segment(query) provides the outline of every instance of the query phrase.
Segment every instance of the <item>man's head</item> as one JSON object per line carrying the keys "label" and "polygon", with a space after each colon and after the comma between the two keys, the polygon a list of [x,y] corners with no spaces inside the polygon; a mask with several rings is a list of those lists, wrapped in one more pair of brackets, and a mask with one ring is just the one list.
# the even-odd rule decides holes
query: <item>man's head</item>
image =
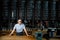
{"label": "man's head", "polygon": [[18,24],[20,24],[22,23],[22,19],[18,19],[17,23],[18,21]]}

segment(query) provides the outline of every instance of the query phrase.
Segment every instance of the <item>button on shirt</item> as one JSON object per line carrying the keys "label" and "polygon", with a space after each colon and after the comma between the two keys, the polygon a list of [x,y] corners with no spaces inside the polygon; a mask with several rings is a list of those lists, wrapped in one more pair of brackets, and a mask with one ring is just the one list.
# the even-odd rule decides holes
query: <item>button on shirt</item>
{"label": "button on shirt", "polygon": [[25,25],[23,24],[15,24],[14,28],[12,29],[16,29],[16,32],[22,32],[25,27]]}

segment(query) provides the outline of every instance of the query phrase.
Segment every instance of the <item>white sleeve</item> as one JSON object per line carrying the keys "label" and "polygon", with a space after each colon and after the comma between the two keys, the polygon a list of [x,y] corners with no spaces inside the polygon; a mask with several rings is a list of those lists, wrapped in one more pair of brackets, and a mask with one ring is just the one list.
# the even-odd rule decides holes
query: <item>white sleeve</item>
{"label": "white sleeve", "polygon": [[25,25],[23,23],[23,28],[25,28]]}
{"label": "white sleeve", "polygon": [[16,28],[16,24],[13,28],[14,31]]}

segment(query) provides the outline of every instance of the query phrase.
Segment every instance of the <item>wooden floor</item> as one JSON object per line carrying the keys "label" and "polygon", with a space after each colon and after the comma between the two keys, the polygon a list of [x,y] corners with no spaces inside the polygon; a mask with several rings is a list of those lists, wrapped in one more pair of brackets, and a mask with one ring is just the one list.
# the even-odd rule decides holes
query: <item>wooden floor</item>
{"label": "wooden floor", "polygon": [[36,39],[31,36],[27,37],[29,36],[17,36],[13,35],[15,36],[11,36],[5,35],[7,36],[2,36],[1,35],[0,40],[34,40]]}
{"label": "wooden floor", "polygon": [[[0,34],[0,40],[37,40],[32,36],[25,36],[27,35],[21,36],[16,36],[16,34],[15,34],[11,36],[9,36],[10,32],[9,34],[7,31],[5,35],[5,31],[2,36],[2,34]],[[60,38],[52,38],[49,40],[60,40]],[[42,40],[47,40],[44,38],[42,38]],[[0,31],[0,33],[1,33],[1,32]]]}
{"label": "wooden floor", "polygon": [[[0,40],[36,40],[34,37],[30,36],[18,36],[14,35],[12,36],[4,35],[6,36],[2,36],[1,35]],[[60,39],[52,38],[49,40],[60,40]],[[47,40],[43,38],[42,40]]]}

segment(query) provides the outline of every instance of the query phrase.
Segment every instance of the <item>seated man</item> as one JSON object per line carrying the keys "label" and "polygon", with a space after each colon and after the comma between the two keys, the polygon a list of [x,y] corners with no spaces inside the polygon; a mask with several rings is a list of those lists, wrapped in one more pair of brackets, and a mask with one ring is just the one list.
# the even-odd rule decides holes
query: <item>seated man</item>
{"label": "seated man", "polygon": [[21,36],[19,35],[23,35],[23,29],[24,31],[28,37],[28,34],[26,30],[25,25],[23,24],[21,19],[18,19],[17,23],[18,21],[17,25],[16,23],[12,31],[9,36],[11,36],[16,29],[16,35]]}

